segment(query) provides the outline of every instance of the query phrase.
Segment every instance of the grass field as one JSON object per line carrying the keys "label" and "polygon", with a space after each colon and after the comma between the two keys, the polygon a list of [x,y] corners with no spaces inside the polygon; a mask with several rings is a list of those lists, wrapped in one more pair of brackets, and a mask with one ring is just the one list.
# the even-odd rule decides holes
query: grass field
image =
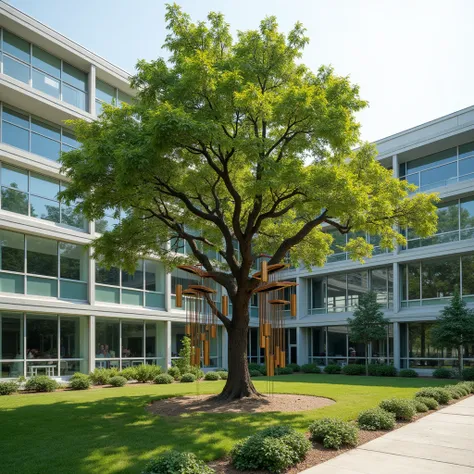
{"label": "grass field", "polygon": [[[169,448],[192,451],[205,460],[219,458],[228,452],[236,441],[272,424],[289,424],[304,432],[312,420],[326,416],[334,416],[349,420],[355,418],[360,411],[377,405],[381,399],[392,397],[412,397],[419,387],[441,385],[447,382],[431,379],[409,379],[307,374],[275,377],[274,392],[324,396],[336,400],[336,404],[316,410],[293,413],[222,414],[196,414],[165,418],[149,415],[143,408],[151,401],[161,397],[179,394],[216,393],[223,387],[223,381],[165,385],[137,384],[119,388],[92,389],[88,391],[68,391],[53,393],[18,395],[0,397],[0,473],[17,474],[55,474],[84,473],[97,474],[126,473],[140,473],[149,458]],[[256,387],[264,393],[267,388],[266,379],[256,380]]]}

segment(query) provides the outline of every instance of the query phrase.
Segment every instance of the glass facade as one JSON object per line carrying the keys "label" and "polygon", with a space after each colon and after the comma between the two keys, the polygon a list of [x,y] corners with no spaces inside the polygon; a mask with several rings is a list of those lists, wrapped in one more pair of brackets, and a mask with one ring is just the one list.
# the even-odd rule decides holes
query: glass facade
{"label": "glass facade", "polygon": [[88,86],[88,74],[49,53],[36,45],[32,44],[8,31],[3,28],[0,33],[2,38],[1,44],[2,62],[2,72],[46,94],[83,110],[88,110],[87,90]]}
{"label": "glass facade", "polygon": [[103,104],[106,103],[112,105],[120,105],[124,103],[131,104],[133,98],[116,88],[104,82],[97,78],[96,83],[96,114],[99,116],[103,109]]}
{"label": "glass facade", "polygon": [[96,265],[96,284],[95,289],[96,301],[106,303],[122,304],[136,306],[141,306],[164,309],[165,305],[165,269],[163,264],[159,261],[147,260],[139,260],[135,273],[129,273],[123,270],[113,267],[109,269]]}
{"label": "glass facade", "polygon": [[79,148],[80,144],[75,138],[73,133],[69,130],[63,127],[48,122],[33,116],[3,103],[1,105],[1,141],[12,146],[38,155],[53,161],[58,161],[62,152],[66,152]]}
{"label": "glass facade", "polygon": [[88,257],[87,250],[82,246],[9,231],[0,228],[0,293],[7,293],[23,294],[72,300],[88,301]]}

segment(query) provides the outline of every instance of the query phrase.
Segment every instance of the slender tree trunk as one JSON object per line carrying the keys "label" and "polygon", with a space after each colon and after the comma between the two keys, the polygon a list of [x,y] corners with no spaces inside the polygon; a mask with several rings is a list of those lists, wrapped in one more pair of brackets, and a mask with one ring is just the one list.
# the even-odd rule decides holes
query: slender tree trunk
{"label": "slender tree trunk", "polygon": [[248,309],[249,299],[244,297],[237,297],[233,304],[233,314],[231,327],[228,330],[228,377],[224,389],[218,397],[219,399],[229,401],[249,397],[258,397],[262,396],[255,388],[250,378],[247,359],[247,348],[249,317],[249,311]]}
{"label": "slender tree trunk", "polygon": [[365,347],[365,368],[366,376],[370,375],[369,374],[368,367],[368,345],[366,342]]}
{"label": "slender tree trunk", "polygon": [[459,377],[462,378],[463,366],[463,345],[460,345],[458,350],[459,368]]}

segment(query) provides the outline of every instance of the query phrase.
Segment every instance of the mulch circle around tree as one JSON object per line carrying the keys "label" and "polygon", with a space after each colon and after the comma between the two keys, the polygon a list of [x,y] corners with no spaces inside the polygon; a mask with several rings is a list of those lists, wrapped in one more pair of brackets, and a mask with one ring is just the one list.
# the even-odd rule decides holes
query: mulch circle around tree
{"label": "mulch circle around tree", "polygon": [[274,394],[257,398],[248,398],[240,400],[235,400],[230,402],[217,399],[215,395],[195,395],[175,397],[157,400],[148,405],[147,410],[156,415],[169,416],[177,416],[185,414],[198,413],[250,413],[273,412],[292,412],[305,411],[325,407],[335,403],[332,399],[313,396],[282,394]]}

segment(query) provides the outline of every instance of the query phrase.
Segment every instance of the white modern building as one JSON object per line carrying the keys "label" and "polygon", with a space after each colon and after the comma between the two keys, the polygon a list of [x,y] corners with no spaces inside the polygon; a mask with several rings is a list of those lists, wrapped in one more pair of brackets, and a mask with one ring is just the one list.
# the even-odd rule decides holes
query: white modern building
{"label": "white modern building", "polygon": [[[177,271],[167,274],[159,261],[144,259],[133,275],[119,269],[104,270],[95,263],[86,247],[96,236],[117,222],[111,214],[98,222],[87,222],[55,197],[67,183],[57,161],[61,152],[79,146],[64,121],[78,118],[93,121],[104,103],[130,102],[133,93],[128,84],[130,74],[0,0],[0,378],[41,373],[63,377],[101,367],[123,367],[144,363],[169,365],[178,352],[184,331],[184,312],[174,306],[175,283],[190,277]],[[425,370],[441,365],[453,365],[457,356],[452,350],[436,351],[430,344],[429,327],[457,285],[468,302],[474,299],[474,106],[377,142],[381,163],[401,178],[417,184],[421,190],[437,190],[441,197],[439,234],[425,241],[408,236],[408,247],[391,253],[379,252],[364,265],[348,260],[344,253],[332,254],[324,268],[285,270],[286,277],[298,281],[298,317],[286,319],[288,362],[349,363],[359,362],[364,350],[348,341],[346,322],[360,294],[371,288],[376,290],[392,324],[385,340],[373,344],[370,351],[371,360]],[[211,345],[211,367],[226,367],[226,334],[221,327]],[[250,329],[248,360],[261,363],[257,328]],[[474,347],[465,347],[465,365],[474,364]],[[257,308],[251,306],[252,324],[257,324]],[[334,245],[340,245],[342,237],[337,235]]]}

